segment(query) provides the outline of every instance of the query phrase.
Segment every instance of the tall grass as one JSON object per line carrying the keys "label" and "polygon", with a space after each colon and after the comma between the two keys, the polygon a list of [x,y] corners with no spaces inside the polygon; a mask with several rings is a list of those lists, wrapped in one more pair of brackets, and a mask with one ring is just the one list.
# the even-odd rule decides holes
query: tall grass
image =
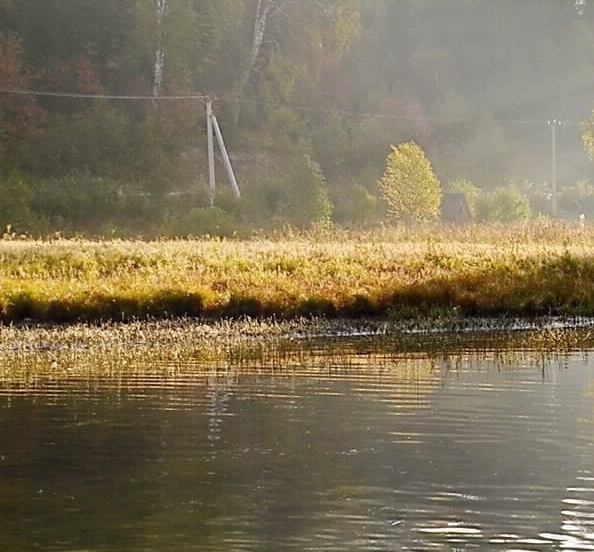
{"label": "tall grass", "polygon": [[272,237],[257,237],[249,240],[193,239],[153,241],[64,239],[58,240],[0,240],[0,320],[8,322],[27,320],[61,322],[197,316],[218,318],[243,316],[293,318],[303,316],[348,317],[483,316],[594,315],[594,227],[578,228],[560,224],[543,223],[529,226],[472,226],[464,228],[429,226],[379,230],[370,234],[322,230],[309,234],[286,233]]}

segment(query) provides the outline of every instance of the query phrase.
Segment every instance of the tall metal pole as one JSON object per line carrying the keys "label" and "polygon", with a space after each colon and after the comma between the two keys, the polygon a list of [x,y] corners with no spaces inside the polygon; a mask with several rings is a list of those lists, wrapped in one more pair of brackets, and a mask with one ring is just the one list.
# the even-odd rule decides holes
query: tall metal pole
{"label": "tall metal pole", "polygon": [[210,98],[206,101],[207,121],[208,156],[209,178],[209,191],[210,207],[214,206],[216,190],[215,170],[214,149],[213,122],[213,117],[212,102]]}
{"label": "tall metal pole", "polygon": [[557,126],[561,124],[560,120],[553,119],[548,122],[551,127],[551,175],[552,197],[552,216],[557,217]]}
{"label": "tall metal pole", "polygon": [[551,146],[552,149],[551,154],[551,174],[553,190],[553,217],[557,217],[557,121],[553,121],[552,127]]}

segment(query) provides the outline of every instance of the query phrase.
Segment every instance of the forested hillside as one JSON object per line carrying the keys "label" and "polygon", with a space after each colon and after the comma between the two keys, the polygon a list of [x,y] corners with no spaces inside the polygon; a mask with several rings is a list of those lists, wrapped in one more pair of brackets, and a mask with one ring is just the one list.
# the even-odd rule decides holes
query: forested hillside
{"label": "forested hillside", "polygon": [[[551,215],[552,172],[557,177],[558,216],[594,218],[594,196],[590,164],[582,143],[583,121],[589,121],[594,101],[594,1],[553,0],[176,0],[0,0],[0,224],[25,233],[73,232],[160,235],[215,233],[226,235],[250,229],[329,222],[348,225],[377,224],[386,212],[377,187],[392,145],[415,141],[426,153],[444,191],[465,191],[477,220]],[[211,98],[240,186],[241,200],[234,196],[218,156],[216,208],[209,208],[205,97]]]}

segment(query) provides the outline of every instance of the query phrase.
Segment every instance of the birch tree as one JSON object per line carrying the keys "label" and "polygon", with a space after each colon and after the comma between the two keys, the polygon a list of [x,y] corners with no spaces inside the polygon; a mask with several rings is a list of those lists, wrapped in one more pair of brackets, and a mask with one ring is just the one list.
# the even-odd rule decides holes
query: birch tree
{"label": "birch tree", "polygon": [[251,29],[249,51],[240,74],[236,88],[236,101],[234,111],[234,123],[239,123],[242,102],[245,98],[249,84],[262,61],[265,46],[270,46],[271,55],[266,58],[266,68],[270,60],[274,60],[277,68],[279,64],[279,56],[287,60],[287,66],[292,66],[295,74],[302,78],[305,74],[314,80],[319,79],[321,70],[339,63],[359,34],[360,26],[360,0],[327,0],[323,1],[305,0],[257,0]]}
{"label": "birch tree", "polygon": [[209,48],[212,33],[208,27],[211,23],[206,7],[201,3],[184,0],[150,0],[137,0],[137,45],[136,60],[141,64],[139,69],[150,72],[150,88],[152,96],[157,97],[169,88],[193,88],[192,81],[196,75],[208,62],[212,58]]}
{"label": "birch tree", "polygon": [[165,59],[164,28],[164,21],[168,8],[168,0],[154,0],[156,11],[157,35],[153,71],[153,80],[152,93],[154,97],[159,96],[162,88]]}
{"label": "birch tree", "polygon": [[237,88],[236,100],[233,119],[235,124],[238,124],[241,112],[241,103],[244,98],[245,91],[254,70],[264,42],[268,18],[271,10],[276,5],[274,0],[257,0],[250,50],[246,64],[240,76]]}

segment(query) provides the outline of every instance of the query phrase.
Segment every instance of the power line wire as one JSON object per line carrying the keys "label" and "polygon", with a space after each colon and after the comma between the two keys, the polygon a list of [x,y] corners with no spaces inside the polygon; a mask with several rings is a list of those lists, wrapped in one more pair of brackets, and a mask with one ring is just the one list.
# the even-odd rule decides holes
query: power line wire
{"label": "power line wire", "polygon": [[[123,95],[43,91],[24,89],[17,89],[0,87],[0,94],[27,95],[31,96],[79,99],[98,99],[132,101],[160,101],[193,100],[208,101],[213,96],[196,94],[178,95],[162,95],[158,96],[148,95]],[[347,117],[379,118],[395,120],[416,120],[414,116],[382,113],[359,112],[346,110],[336,110],[320,107],[294,106],[296,110],[304,112],[333,113],[339,113]],[[524,119],[494,118],[494,122],[501,124],[540,125],[548,124],[549,118],[537,119]],[[425,121],[438,124],[475,124],[481,121],[472,118],[464,119],[449,119],[424,116]],[[248,104],[262,104],[266,102],[242,99],[239,103]],[[582,126],[579,122],[569,121],[562,123],[566,126]]]}
{"label": "power line wire", "polygon": [[161,101],[162,100],[200,100],[204,101],[209,99],[209,96],[205,95],[190,94],[186,95],[161,95],[157,96],[151,95],[122,95],[104,94],[82,93],[58,92],[29,90],[24,89],[0,88],[0,93],[5,94],[24,95],[46,97],[75,98],[80,99],[98,99],[127,100],[131,101],[138,100]]}
{"label": "power line wire", "polygon": [[[421,120],[430,123],[447,125],[462,124],[473,124],[489,122],[493,121],[498,124],[512,124],[527,126],[538,126],[547,125],[551,118],[548,116],[541,118],[523,118],[495,117],[491,119],[467,117],[458,119],[450,118],[435,117],[426,115],[419,116],[418,118],[413,115],[389,113],[378,113],[340,109],[333,109],[321,107],[314,107],[297,105],[292,107],[293,110],[307,113],[338,114],[349,118],[377,119],[413,121]],[[238,101],[243,104],[260,105],[270,105],[266,101],[252,100],[243,99]],[[581,126],[582,123],[577,121],[568,121],[562,120],[563,126]]]}

